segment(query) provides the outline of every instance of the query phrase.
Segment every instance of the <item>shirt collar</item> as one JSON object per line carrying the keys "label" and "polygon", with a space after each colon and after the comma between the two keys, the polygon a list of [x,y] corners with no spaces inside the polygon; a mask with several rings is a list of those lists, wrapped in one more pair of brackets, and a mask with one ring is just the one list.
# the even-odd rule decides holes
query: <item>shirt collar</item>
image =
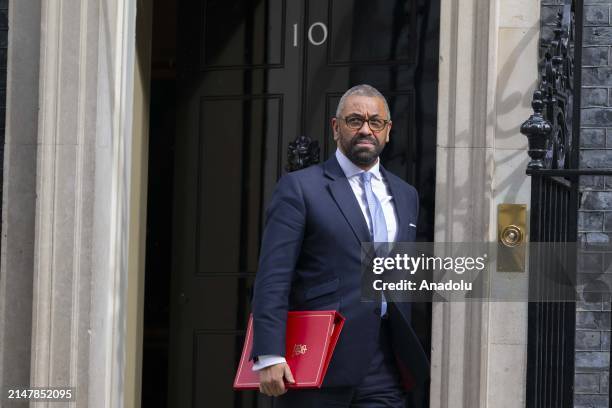
{"label": "shirt collar", "polygon": [[[365,171],[357,166],[352,162],[337,148],[335,155],[337,160],[345,175],[347,179],[364,172]],[[378,157],[377,160],[373,167],[368,170],[373,176],[375,178],[382,181],[382,176],[380,170],[380,161]]]}

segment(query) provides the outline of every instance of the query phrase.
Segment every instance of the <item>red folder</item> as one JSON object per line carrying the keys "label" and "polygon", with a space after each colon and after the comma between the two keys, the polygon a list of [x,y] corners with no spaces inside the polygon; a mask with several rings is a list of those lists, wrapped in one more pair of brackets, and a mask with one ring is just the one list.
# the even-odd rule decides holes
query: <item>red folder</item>
{"label": "red folder", "polygon": [[[325,375],[341,330],[345,320],[343,316],[336,311],[289,311],[286,328],[286,352],[285,357],[295,380],[294,384],[285,384],[289,388],[320,388]],[[234,389],[259,389],[259,373],[252,370],[254,362],[249,360],[252,348],[253,334],[252,314],[249,319],[245,341],[239,365],[234,382]]]}

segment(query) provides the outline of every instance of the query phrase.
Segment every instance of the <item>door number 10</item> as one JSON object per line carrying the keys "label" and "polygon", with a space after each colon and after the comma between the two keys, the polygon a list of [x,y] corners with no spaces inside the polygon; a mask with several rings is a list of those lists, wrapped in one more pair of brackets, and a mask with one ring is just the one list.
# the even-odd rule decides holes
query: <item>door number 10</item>
{"label": "door number 10", "polygon": [[[326,26],[323,22],[315,22],[309,27],[308,32],[308,39],[311,44],[317,46],[322,45],[327,39],[328,34],[328,30]],[[296,22],[293,26],[293,46],[296,47],[298,46],[298,25]],[[320,31],[322,35],[319,40],[315,40],[314,35],[315,28],[318,28],[317,31]]]}

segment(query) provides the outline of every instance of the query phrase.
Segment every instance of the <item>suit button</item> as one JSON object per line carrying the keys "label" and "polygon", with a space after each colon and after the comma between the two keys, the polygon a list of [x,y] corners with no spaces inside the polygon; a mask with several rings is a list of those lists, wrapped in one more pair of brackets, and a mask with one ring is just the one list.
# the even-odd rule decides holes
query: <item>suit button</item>
{"label": "suit button", "polygon": [[378,316],[380,316],[381,312],[381,308],[380,307],[376,307],[374,310],[374,313]]}

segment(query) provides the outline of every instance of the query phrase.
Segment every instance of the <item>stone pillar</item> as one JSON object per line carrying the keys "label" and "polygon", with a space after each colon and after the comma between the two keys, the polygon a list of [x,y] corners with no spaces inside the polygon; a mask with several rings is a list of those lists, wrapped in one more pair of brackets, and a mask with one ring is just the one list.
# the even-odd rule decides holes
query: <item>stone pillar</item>
{"label": "stone pillar", "polygon": [[24,406],[23,403],[10,403],[4,400],[7,387],[29,386],[30,370],[30,348],[32,321],[32,295],[34,251],[34,217],[36,194],[36,165],[37,145],[39,54],[40,20],[40,0],[11,1],[9,12],[11,27],[8,40],[6,133],[4,151],[4,178],[3,182],[2,231],[0,282],[0,400],[4,407]]}
{"label": "stone pillar", "polygon": [[[493,156],[490,148],[493,135],[490,112],[492,104],[490,84],[487,80],[489,73],[489,51],[490,47],[489,26],[495,3],[488,0],[441,0],[441,16],[437,151],[435,242],[483,242],[488,238]],[[486,386],[486,341],[488,318],[488,305],[484,303],[458,303],[437,303],[433,304],[431,404],[431,408],[473,408],[485,406]]]}
{"label": "stone pillar", "polygon": [[[136,0],[61,0],[45,1],[23,0],[12,5],[6,150],[2,250],[2,267],[0,279],[0,378],[1,386],[76,386],[76,407],[122,407],[125,400],[124,382],[126,365],[126,314],[130,228],[130,193],[131,189],[133,92]],[[40,402],[31,404],[38,407],[54,405]]]}
{"label": "stone pillar", "polygon": [[[495,71],[495,133],[493,148],[494,168],[489,237],[491,241],[497,240],[497,205],[504,203],[527,204],[529,221],[530,208],[531,178],[525,174],[529,160],[527,138],[519,132],[520,126],[533,112],[531,106],[532,96],[538,81],[538,56],[540,32],[540,5],[538,1],[528,2],[519,2],[512,0],[500,0],[498,4],[499,18],[496,32]],[[517,300],[512,302],[490,302],[487,367],[487,402],[490,407],[502,406],[512,408],[526,407],[527,319],[528,303]],[[503,279],[510,281],[522,281],[526,289],[528,280],[528,260],[526,260],[526,272],[505,273]]]}
{"label": "stone pillar", "polygon": [[37,176],[37,188],[33,307],[31,379],[32,386],[76,386],[77,406],[87,405],[90,313],[92,224],[94,160],[96,133],[92,131],[96,119],[95,102],[97,74],[97,35],[90,35],[98,31],[98,14],[93,1],[42,1],[41,26]]}
{"label": "stone pillar", "polygon": [[[519,133],[520,124],[529,116],[531,95],[537,76],[537,41],[539,30],[539,2],[518,2],[511,0],[442,0],[441,17],[436,204],[435,238],[436,242],[496,242],[497,203],[529,203],[529,180],[525,174],[527,158],[525,138]],[[433,304],[431,408],[524,407],[527,308],[525,303],[456,303]]]}

